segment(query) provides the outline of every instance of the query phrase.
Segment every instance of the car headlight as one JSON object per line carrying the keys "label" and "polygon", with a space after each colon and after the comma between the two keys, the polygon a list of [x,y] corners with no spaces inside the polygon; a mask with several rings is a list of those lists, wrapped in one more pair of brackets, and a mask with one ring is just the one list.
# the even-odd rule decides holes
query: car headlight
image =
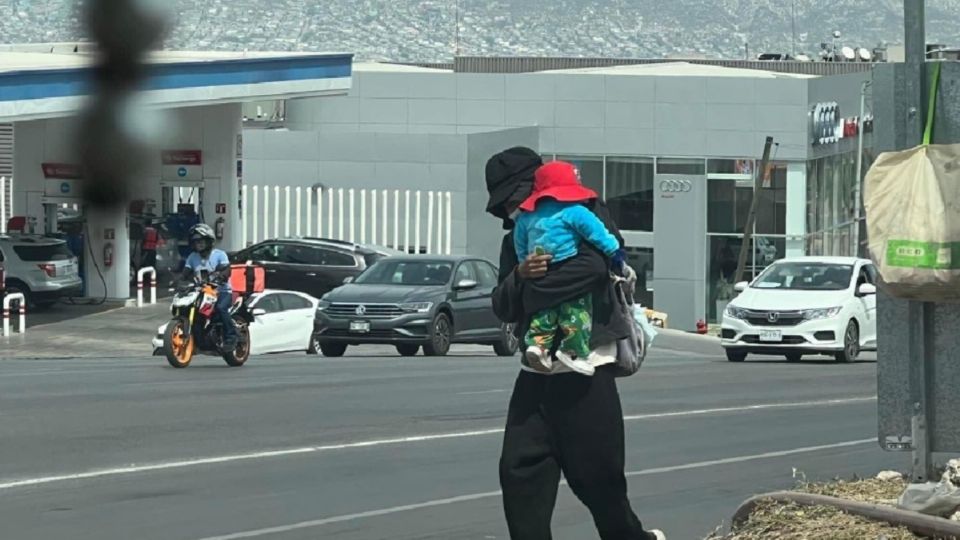
{"label": "car headlight", "polygon": [[430,302],[418,302],[416,303],[406,303],[400,304],[400,308],[405,312],[410,313],[426,313],[430,311],[434,304]]}
{"label": "car headlight", "polygon": [[833,308],[813,309],[803,311],[804,319],[809,320],[826,319],[834,317],[840,313],[842,307],[831,307]]}
{"label": "car headlight", "polygon": [[734,306],[728,305],[725,310],[725,314],[731,318],[743,320],[747,319],[747,310]]}
{"label": "car headlight", "polygon": [[331,306],[331,302],[324,300],[320,300],[317,305],[317,311],[321,312],[325,311]]}

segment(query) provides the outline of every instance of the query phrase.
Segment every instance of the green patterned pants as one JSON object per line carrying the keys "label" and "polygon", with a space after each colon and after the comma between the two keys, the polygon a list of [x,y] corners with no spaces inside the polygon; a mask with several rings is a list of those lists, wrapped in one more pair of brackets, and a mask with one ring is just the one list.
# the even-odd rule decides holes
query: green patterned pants
{"label": "green patterned pants", "polygon": [[564,336],[558,350],[580,359],[586,359],[590,352],[590,343],[592,323],[592,296],[588,294],[584,296],[540,312],[535,315],[531,321],[525,340],[527,346],[537,346],[545,350],[551,350],[558,328],[562,329]]}

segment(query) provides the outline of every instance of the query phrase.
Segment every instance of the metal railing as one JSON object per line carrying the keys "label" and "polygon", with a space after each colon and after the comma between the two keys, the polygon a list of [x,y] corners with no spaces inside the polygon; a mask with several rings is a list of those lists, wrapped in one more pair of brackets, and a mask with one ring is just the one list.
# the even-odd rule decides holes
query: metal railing
{"label": "metal railing", "polygon": [[145,278],[148,273],[150,275],[150,279],[149,283],[150,287],[150,304],[156,304],[157,300],[157,270],[153,267],[143,267],[138,270],[137,275],[137,307],[142,307],[144,304],[144,296]]}
{"label": "metal railing", "polygon": [[311,188],[284,186],[243,186],[242,225],[242,245],[247,246],[266,239],[292,236],[317,237],[388,247],[410,253],[453,254],[453,199],[450,191],[417,191],[393,189]]}
{"label": "metal railing", "polygon": [[10,207],[10,214],[13,214],[12,201],[8,202],[8,197],[12,197],[12,177],[9,181],[6,177],[0,177],[0,234],[5,234],[7,231],[7,225],[8,219],[11,217],[7,212],[8,203]]}
{"label": "metal railing", "polygon": [[18,301],[19,322],[18,327],[18,332],[25,335],[26,329],[26,301],[25,296],[21,293],[9,293],[4,296],[2,305],[3,321],[3,336],[8,337],[11,335],[10,330],[10,319],[12,314],[11,305],[15,300]]}

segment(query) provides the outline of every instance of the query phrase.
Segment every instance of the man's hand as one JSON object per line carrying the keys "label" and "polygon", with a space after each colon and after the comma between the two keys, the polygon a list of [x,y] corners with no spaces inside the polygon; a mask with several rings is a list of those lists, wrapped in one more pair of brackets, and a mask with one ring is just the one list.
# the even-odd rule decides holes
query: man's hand
{"label": "man's hand", "polygon": [[553,257],[550,255],[538,255],[534,254],[527,257],[527,259],[520,263],[517,269],[519,276],[524,279],[535,279],[543,277],[547,273],[548,263]]}

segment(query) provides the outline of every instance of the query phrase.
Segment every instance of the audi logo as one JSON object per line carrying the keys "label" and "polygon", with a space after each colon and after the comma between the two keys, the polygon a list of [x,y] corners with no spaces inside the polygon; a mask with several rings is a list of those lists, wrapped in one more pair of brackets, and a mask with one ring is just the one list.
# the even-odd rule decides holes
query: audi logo
{"label": "audi logo", "polygon": [[692,181],[688,180],[665,180],[660,183],[660,191],[664,193],[686,193],[692,191],[693,185]]}
{"label": "audi logo", "polygon": [[356,315],[361,316],[365,315],[367,310],[365,306],[363,305],[358,305],[355,310]]}

